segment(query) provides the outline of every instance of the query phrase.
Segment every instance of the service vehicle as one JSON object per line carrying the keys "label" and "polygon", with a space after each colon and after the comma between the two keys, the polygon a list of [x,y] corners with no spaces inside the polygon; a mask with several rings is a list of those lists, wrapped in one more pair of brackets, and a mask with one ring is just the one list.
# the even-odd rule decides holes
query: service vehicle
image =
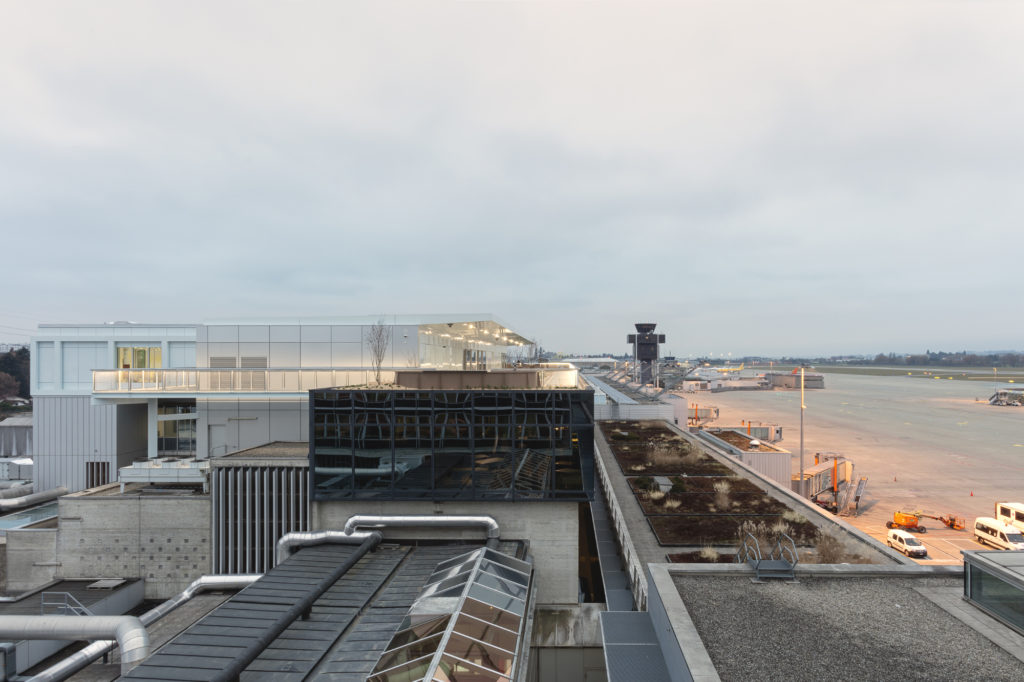
{"label": "service vehicle", "polygon": [[915,536],[908,532],[898,529],[890,529],[887,535],[887,542],[888,546],[897,550],[912,558],[923,558],[927,556],[927,549]]}
{"label": "service vehicle", "polygon": [[1015,550],[1024,550],[1024,536],[1018,528],[1007,525],[992,517],[980,517],[975,520],[974,533],[975,538],[980,544],[989,545],[998,549]]}
{"label": "service vehicle", "polygon": [[997,502],[995,505],[995,518],[1005,524],[1014,526],[1019,529],[1024,530],[1024,504],[1016,502]]}

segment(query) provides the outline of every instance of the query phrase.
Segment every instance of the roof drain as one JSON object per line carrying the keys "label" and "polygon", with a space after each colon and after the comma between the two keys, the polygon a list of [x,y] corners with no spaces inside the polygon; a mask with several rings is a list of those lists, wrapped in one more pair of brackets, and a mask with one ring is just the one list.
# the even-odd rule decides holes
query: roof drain
{"label": "roof drain", "polygon": [[[249,646],[212,678],[210,682],[225,682],[237,680],[246,667],[286,629],[303,614],[308,612],[316,601],[343,575],[367,553],[379,544],[382,538],[381,533],[373,532],[366,535],[353,554],[340,564],[328,575],[320,581],[300,600],[283,613],[271,627],[251,640]],[[310,540],[307,545],[320,544],[334,540]]]}
{"label": "roof drain", "polygon": [[488,538],[486,546],[493,549],[497,547],[500,534],[499,525],[493,517],[485,515],[354,515],[349,518],[344,527],[345,533],[351,534],[359,528],[379,528],[392,526],[407,527],[425,527],[429,528],[446,527],[463,527],[482,526],[486,528]]}
{"label": "roof drain", "polygon": [[122,675],[128,672],[132,665],[144,659],[149,654],[149,639],[145,627],[138,617],[131,616],[0,616],[0,639],[17,641],[22,640],[90,640],[115,638],[120,648],[122,662],[121,667]]}
{"label": "roof drain", "polygon": [[[203,576],[195,580],[183,591],[176,596],[156,606],[139,617],[140,622],[147,627],[202,592],[216,590],[239,590],[256,581],[261,575],[223,575]],[[50,667],[29,678],[29,682],[57,682],[65,679],[101,657],[112,649],[115,643],[107,639],[94,642]]]}
{"label": "roof drain", "polygon": [[7,499],[0,499],[0,512],[23,507],[36,503],[50,501],[68,493],[68,489],[62,486],[42,492],[30,494],[19,497]]}

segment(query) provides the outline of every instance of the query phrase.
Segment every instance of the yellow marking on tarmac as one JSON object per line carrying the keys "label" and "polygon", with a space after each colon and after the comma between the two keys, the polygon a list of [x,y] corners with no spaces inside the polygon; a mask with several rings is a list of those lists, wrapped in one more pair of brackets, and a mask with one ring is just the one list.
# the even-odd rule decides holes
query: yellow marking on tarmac
{"label": "yellow marking on tarmac", "polygon": [[968,421],[964,421],[962,422],[957,422],[957,425],[960,426],[964,426],[968,425]]}
{"label": "yellow marking on tarmac", "polygon": [[1014,445],[1013,443],[1013,447],[1024,447],[1024,444],[1019,443],[1015,443]]}

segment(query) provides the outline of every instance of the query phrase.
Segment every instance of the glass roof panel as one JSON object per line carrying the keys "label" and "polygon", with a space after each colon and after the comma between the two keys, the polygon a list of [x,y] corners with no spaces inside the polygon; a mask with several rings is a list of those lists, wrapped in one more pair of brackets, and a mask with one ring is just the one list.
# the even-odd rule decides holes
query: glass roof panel
{"label": "glass roof panel", "polygon": [[448,682],[510,682],[510,678],[506,675],[479,667],[469,662],[460,660],[448,655],[443,655],[434,678]]}
{"label": "glass roof panel", "polygon": [[506,629],[519,632],[521,619],[515,614],[497,608],[488,604],[480,602],[471,598],[467,598],[461,611],[486,622],[496,624]]}
{"label": "glass roof panel", "polygon": [[518,634],[500,627],[494,624],[485,622],[472,617],[462,612],[456,620],[454,631],[481,641],[490,642],[506,650],[515,651],[518,640]]}
{"label": "glass roof panel", "polygon": [[524,600],[527,591],[526,587],[517,583],[498,577],[486,571],[479,571],[473,581],[478,583],[518,598]]}
{"label": "glass roof panel", "polygon": [[483,602],[514,613],[519,616],[523,615],[525,606],[523,601],[515,598],[509,595],[483,586],[479,584],[472,584],[469,589],[469,595],[475,599]]}
{"label": "glass roof panel", "polygon": [[479,554],[483,548],[480,548],[449,559],[439,563],[435,569],[435,571],[442,570],[459,563],[467,562],[467,560],[476,559],[475,555]]}
{"label": "glass roof panel", "polygon": [[453,587],[463,587],[471,575],[471,571],[467,571],[462,574],[439,581],[425,587],[421,593],[420,599],[430,596],[435,593],[444,592]]}
{"label": "glass roof panel", "polygon": [[432,656],[437,650],[440,645],[443,634],[442,632],[423,639],[417,640],[411,643],[384,653],[378,661],[375,670],[380,671],[389,669],[426,656]]}
{"label": "glass roof panel", "polygon": [[530,564],[490,549],[486,549],[485,558],[507,566],[523,573],[529,573],[531,569]]}
{"label": "glass roof panel", "polygon": [[473,562],[469,562],[452,567],[448,571],[436,572],[429,577],[424,585],[428,586],[444,580],[450,579],[457,576],[467,574],[477,565]]}
{"label": "glass roof panel", "polygon": [[429,655],[417,660],[409,662],[394,668],[376,673],[367,678],[367,682],[413,682],[421,678],[427,671],[433,659],[433,655]]}
{"label": "glass roof panel", "polygon": [[523,585],[527,585],[529,581],[529,576],[507,567],[490,561],[485,559],[480,564],[482,568],[504,578],[518,582]]}
{"label": "glass roof panel", "polygon": [[485,668],[505,674],[511,674],[515,657],[513,653],[499,648],[490,644],[484,643],[453,632],[450,636],[445,647],[445,653],[447,653]]}
{"label": "glass roof panel", "polygon": [[[444,630],[447,626],[450,616],[446,615],[438,618],[424,621],[410,627],[406,627],[396,633],[392,638],[386,650],[391,650]],[[403,621],[402,625],[406,625],[409,620],[409,615]]]}

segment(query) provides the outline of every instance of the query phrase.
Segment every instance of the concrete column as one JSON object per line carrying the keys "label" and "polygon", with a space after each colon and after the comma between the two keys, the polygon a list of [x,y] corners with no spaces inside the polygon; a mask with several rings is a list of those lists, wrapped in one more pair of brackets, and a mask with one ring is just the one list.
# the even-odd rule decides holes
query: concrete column
{"label": "concrete column", "polygon": [[148,413],[147,416],[147,458],[154,459],[158,457],[158,418],[157,399],[152,398],[147,400]]}

